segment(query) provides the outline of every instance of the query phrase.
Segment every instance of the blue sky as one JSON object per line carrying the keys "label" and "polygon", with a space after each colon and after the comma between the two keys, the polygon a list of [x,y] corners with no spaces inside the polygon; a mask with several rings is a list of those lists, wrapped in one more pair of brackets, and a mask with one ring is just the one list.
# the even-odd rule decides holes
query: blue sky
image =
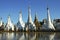
{"label": "blue sky", "polygon": [[13,22],[13,23],[17,23],[19,15],[19,11],[22,10],[23,20],[25,23],[27,21],[28,17],[28,5],[30,5],[31,9],[32,13],[31,11],[32,19],[34,22],[35,12],[37,12],[38,20],[40,21],[47,17],[47,8],[46,10],[47,6],[48,3],[48,5],[50,10],[51,18],[52,19],[58,18],[56,19],[60,18],[60,0],[0,0],[0,17],[2,17],[3,22],[7,23],[5,22],[7,22],[7,18],[10,13],[11,19]]}

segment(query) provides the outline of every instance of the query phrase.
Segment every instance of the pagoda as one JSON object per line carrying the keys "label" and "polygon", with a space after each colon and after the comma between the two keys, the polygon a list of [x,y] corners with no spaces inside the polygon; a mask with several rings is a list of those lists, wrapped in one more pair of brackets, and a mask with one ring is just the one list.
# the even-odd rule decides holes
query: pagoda
{"label": "pagoda", "polygon": [[2,22],[2,18],[0,18],[0,30],[3,30],[4,28],[4,23]]}
{"label": "pagoda", "polygon": [[54,30],[55,30],[54,26],[51,20],[50,15],[49,8],[47,8],[47,18],[45,23],[44,21],[43,28],[43,29]]}
{"label": "pagoda", "polygon": [[31,10],[29,6],[28,8],[28,20],[26,24],[27,24],[26,27],[26,31],[27,31],[30,30],[28,31],[32,30],[36,30],[36,27],[32,20],[31,14]]}
{"label": "pagoda", "polygon": [[9,31],[14,31],[14,24],[12,22],[10,18],[10,16],[8,16],[8,20],[6,25],[6,29],[4,30]]}
{"label": "pagoda", "polygon": [[35,16],[34,22],[36,26],[36,30],[40,30],[41,25],[38,20],[37,13],[36,11]]}
{"label": "pagoda", "polygon": [[17,30],[21,30],[21,31],[25,29],[25,24],[22,19],[22,11],[20,11],[19,17],[17,25]]}

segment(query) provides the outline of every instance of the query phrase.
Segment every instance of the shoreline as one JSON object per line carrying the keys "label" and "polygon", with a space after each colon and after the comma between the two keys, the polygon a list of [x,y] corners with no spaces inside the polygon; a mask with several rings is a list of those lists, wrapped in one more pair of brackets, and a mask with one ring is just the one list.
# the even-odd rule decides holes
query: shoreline
{"label": "shoreline", "polygon": [[45,30],[33,31],[8,31],[0,30],[0,32],[60,32],[60,30]]}

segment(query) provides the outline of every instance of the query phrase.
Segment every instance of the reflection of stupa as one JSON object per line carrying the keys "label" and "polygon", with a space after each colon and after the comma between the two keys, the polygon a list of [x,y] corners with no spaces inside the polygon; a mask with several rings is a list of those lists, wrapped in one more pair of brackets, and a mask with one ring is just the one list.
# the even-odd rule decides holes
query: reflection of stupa
{"label": "reflection of stupa", "polygon": [[24,30],[25,24],[22,19],[22,12],[20,10],[19,19],[17,25],[17,26],[19,30]]}
{"label": "reflection of stupa", "polygon": [[55,34],[55,33],[49,35],[49,40],[54,40]]}
{"label": "reflection of stupa", "polygon": [[20,36],[19,40],[25,40],[25,37],[24,32],[21,37]]}
{"label": "reflection of stupa", "polygon": [[36,28],[36,27],[32,20],[31,15],[31,10],[29,6],[28,8],[28,18],[26,30],[35,30]]}
{"label": "reflection of stupa", "polygon": [[43,27],[43,29],[50,29],[55,30],[55,29],[51,21],[50,15],[49,8],[47,8],[47,20],[46,21],[48,22],[44,22]]}
{"label": "reflection of stupa", "polygon": [[14,38],[14,33],[7,33],[7,39],[11,39],[10,40]]}
{"label": "reflection of stupa", "polygon": [[36,38],[36,33],[31,39],[31,40],[35,40]]}
{"label": "reflection of stupa", "polygon": [[10,18],[10,16],[8,16],[8,20],[6,26],[6,30],[10,31],[9,30],[15,31],[14,30],[14,26]]}

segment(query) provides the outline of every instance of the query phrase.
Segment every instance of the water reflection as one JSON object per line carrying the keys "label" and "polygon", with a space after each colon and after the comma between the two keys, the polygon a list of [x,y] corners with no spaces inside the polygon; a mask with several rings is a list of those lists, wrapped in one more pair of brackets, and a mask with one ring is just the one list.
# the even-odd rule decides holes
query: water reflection
{"label": "water reflection", "polygon": [[48,32],[50,33],[46,32],[33,32],[29,33],[21,32],[13,33],[15,32],[0,32],[0,40],[60,40],[60,33],[54,33]]}
{"label": "water reflection", "polygon": [[55,35],[55,33],[38,33],[37,40],[53,40]]}

